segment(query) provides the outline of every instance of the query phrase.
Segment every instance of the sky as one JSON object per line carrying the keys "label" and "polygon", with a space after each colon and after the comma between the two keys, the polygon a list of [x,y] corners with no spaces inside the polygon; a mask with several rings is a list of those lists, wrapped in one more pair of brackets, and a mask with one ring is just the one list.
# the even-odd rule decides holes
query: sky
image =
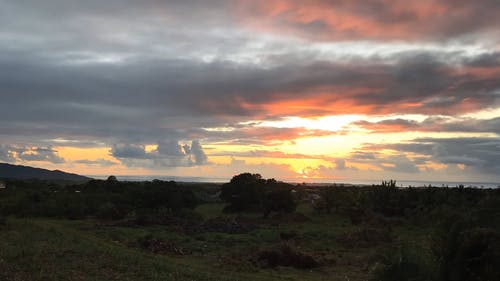
{"label": "sky", "polygon": [[0,0],[0,161],[90,175],[150,175],[228,178],[242,172],[260,173],[266,178],[326,181],[370,180],[380,179],[500,182],[500,15],[499,0],[424,0],[420,1],[390,0],[169,0],[85,0]]}

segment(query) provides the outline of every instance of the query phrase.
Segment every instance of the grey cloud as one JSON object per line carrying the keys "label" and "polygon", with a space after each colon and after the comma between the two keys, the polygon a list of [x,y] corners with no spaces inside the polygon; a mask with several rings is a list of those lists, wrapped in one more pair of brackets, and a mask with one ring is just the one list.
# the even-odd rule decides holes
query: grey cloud
{"label": "grey cloud", "polygon": [[9,146],[5,145],[0,145],[0,161],[10,162],[14,162],[15,160],[12,149]]}
{"label": "grey cloud", "polygon": [[[471,103],[473,109],[498,106],[499,81],[494,77],[477,77],[470,75],[456,74],[453,67],[428,57],[422,59],[418,56],[412,59],[406,58],[395,65],[379,63],[346,65],[327,62],[313,62],[303,65],[284,65],[267,69],[227,62],[203,63],[187,60],[141,60],[121,65],[104,64],[76,65],[58,65],[43,59],[12,57],[0,57],[0,83],[1,89],[0,102],[1,132],[8,132],[12,135],[33,131],[38,136],[64,137],[68,136],[104,139],[108,138],[108,142],[149,142],[175,134],[180,139],[185,139],[192,133],[199,134],[198,138],[205,137],[199,127],[216,127],[230,120],[234,123],[254,118],[279,117],[279,113],[268,113],[261,105],[265,103],[281,102],[316,97],[318,89],[330,89],[331,95],[321,97],[325,103],[336,100],[349,102],[362,106],[369,106],[371,113],[407,113],[456,114],[471,107],[462,108],[464,102]],[[341,108],[318,106],[296,114],[337,114]],[[425,105],[407,108],[399,104],[419,102]],[[288,115],[288,108],[284,107],[281,114]],[[351,93],[350,88],[363,90]]]}
{"label": "grey cloud", "polygon": [[[279,32],[286,32],[306,38],[325,41],[336,40],[396,40],[419,41],[448,40],[479,40],[491,35],[494,41],[499,32],[495,28],[499,21],[495,12],[500,7],[497,0],[458,1],[453,0],[423,1],[410,2],[403,0],[344,1],[314,0],[305,2],[297,1],[282,1],[278,3],[274,0],[261,1],[249,0],[241,0],[244,5],[241,12],[245,20],[268,31]],[[273,5],[274,9],[268,7]]]}
{"label": "grey cloud", "polygon": [[143,159],[147,158],[147,154],[146,153],[145,148],[143,145],[123,144],[115,144],[112,148],[111,153],[114,157],[121,158],[128,158]]}
{"label": "grey cloud", "polygon": [[500,169],[500,138],[420,138],[407,143],[380,145],[368,145],[365,147],[367,150],[390,149],[401,152],[409,152],[427,156],[436,161],[446,164],[464,164],[482,173],[496,175]]}
{"label": "grey cloud", "polygon": [[173,157],[183,156],[190,153],[190,149],[189,146],[182,147],[177,140],[166,140],[164,141],[163,141],[158,144],[158,148],[157,150],[159,154],[167,156],[175,156]]}
{"label": "grey cloud", "polygon": [[412,131],[435,132],[464,132],[493,133],[500,134],[500,117],[488,119],[460,118],[438,117],[430,117],[421,122],[399,118],[395,119],[388,119],[376,122],[362,121],[358,121],[351,124],[370,130],[375,133],[388,132],[403,132]]}
{"label": "grey cloud", "polygon": [[355,151],[350,154],[349,158],[358,161],[362,161],[369,160],[367,161],[375,160],[377,157],[377,153],[372,152],[356,151]]}
{"label": "grey cloud", "polygon": [[396,155],[398,156],[393,156],[389,157],[386,159],[380,160],[381,162],[386,163],[393,164],[389,166],[379,165],[383,170],[390,171],[404,173],[416,173],[420,172],[414,161],[412,161],[405,156],[403,155]]}
{"label": "grey cloud", "polygon": [[0,160],[8,162],[25,161],[29,162],[34,161],[45,161],[58,164],[66,162],[65,160],[58,155],[56,150],[55,150],[50,146],[43,147],[29,146],[0,145]]}
{"label": "grey cloud", "polygon": [[207,155],[205,153],[199,141],[193,140],[188,154],[192,155],[193,157],[192,161],[197,165],[202,165],[207,163],[208,161]]}
{"label": "grey cloud", "polygon": [[346,169],[346,167],[345,160],[343,159],[337,159],[335,162],[336,166],[334,167],[338,170],[342,170]]}
{"label": "grey cloud", "polygon": [[24,151],[19,154],[18,155],[19,158],[24,161],[46,161],[54,163],[63,163],[66,161],[65,160],[57,155],[57,151],[54,150],[50,147],[44,148],[36,147],[38,148],[34,148],[29,151]]}
{"label": "grey cloud", "polygon": [[115,162],[104,159],[98,159],[96,160],[79,160],[73,161],[74,163],[88,165],[95,166],[108,167],[113,166],[118,164]]}
{"label": "grey cloud", "polygon": [[187,167],[208,164],[208,158],[199,141],[193,140],[190,145],[186,144],[181,146],[177,140],[164,140],[158,143],[158,147],[155,151],[146,152],[144,145],[130,144],[114,144],[110,154],[118,159],[127,166],[136,167],[158,168],[165,167]]}
{"label": "grey cloud", "polygon": [[476,57],[469,58],[466,62],[468,66],[489,68],[496,67],[500,66],[500,51],[496,51],[496,52],[487,53]]}
{"label": "grey cloud", "polygon": [[[111,153],[127,164],[166,167],[208,164],[207,156],[198,141],[182,145],[187,140],[199,139],[205,142],[218,141],[233,144],[261,144],[293,138],[305,133],[309,136],[326,135],[323,131],[281,129],[253,131],[237,123],[250,120],[278,119],[283,116],[354,113],[375,114],[413,113],[454,115],[486,108],[497,108],[500,104],[500,83],[498,77],[476,68],[496,69],[500,64],[498,51],[480,54],[449,51],[394,52],[389,56],[324,61],[318,51],[288,46],[299,41],[267,41],[241,25],[239,18],[233,18],[233,2],[220,0],[200,1],[193,0],[97,1],[68,1],[64,0],[16,1],[0,0],[0,137],[3,144],[31,142],[42,150],[23,154],[24,149],[0,146],[0,160],[13,161],[17,152],[19,160],[63,161],[50,146],[57,139],[65,139],[59,145],[112,147]],[[416,32],[429,32],[429,36],[460,37],[491,29],[499,17],[491,18],[496,2],[489,0],[459,2],[471,17],[454,19],[449,23],[440,20],[435,30],[427,30],[428,23]],[[485,121],[464,120],[453,124],[430,119],[422,124],[404,120],[382,121],[380,125],[401,125],[423,130],[486,132],[499,132],[499,118]],[[326,4],[337,4],[380,23],[406,22],[412,25],[416,23],[416,14],[410,11],[394,13],[390,6],[378,1],[357,5],[350,1],[338,1]],[[319,18],[301,27],[311,32],[327,32],[328,25]],[[419,143],[418,148],[406,143],[408,150],[428,149],[431,156],[436,143]],[[235,129],[230,132],[207,131],[202,128],[224,127],[229,124]],[[158,151],[146,152],[143,144],[159,143]],[[352,155],[358,161],[368,161],[369,155]],[[461,161],[471,158],[470,163],[482,155],[465,155]],[[300,110],[289,107],[290,103],[305,104]],[[269,111],[268,105],[286,104]],[[440,156],[445,161],[451,162],[459,160]],[[474,166],[482,167],[488,164],[487,160]],[[356,109],[344,108],[344,104],[354,105]],[[319,101],[308,108],[307,101]],[[341,106],[329,106],[337,101]]]}

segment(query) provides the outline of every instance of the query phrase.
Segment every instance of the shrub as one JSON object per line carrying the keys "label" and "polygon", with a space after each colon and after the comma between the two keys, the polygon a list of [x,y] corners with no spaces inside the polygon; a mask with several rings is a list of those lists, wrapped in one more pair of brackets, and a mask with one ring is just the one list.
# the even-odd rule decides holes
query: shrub
{"label": "shrub", "polygon": [[120,219],[124,217],[124,215],[115,204],[108,202],[107,202],[100,206],[98,211],[97,216],[99,219],[110,220],[115,220]]}
{"label": "shrub", "polygon": [[405,247],[392,248],[380,254],[375,257],[376,261],[375,265],[372,269],[372,281],[403,281],[407,280],[416,281],[424,281],[437,280],[435,277],[435,267],[430,261],[426,255],[416,247],[412,247],[404,246]]}
{"label": "shrub", "polygon": [[319,262],[311,256],[300,251],[294,248],[288,244],[281,244],[258,252],[255,258],[257,264],[263,267],[268,267],[273,268],[279,266],[287,266],[297,268],[305,269],[312,268],[320,266]]}
{"label": "shrub", "polygon": [[492,229],[482,228],[476,228],[462,232],[459,236],[456,250],[446,265],[447,277],[451,280],[461,281],[472,280],[500,280],[500,272],[498,269],[500,266],[500,233]]}
{"label": "shrub", "polygon": [[272,211],[278,212],[291,213],[295,211],[298,204],[297,203],[293,195],[290,190],[272,190],[267,193],[264,203],[264,212],[267,217]]}

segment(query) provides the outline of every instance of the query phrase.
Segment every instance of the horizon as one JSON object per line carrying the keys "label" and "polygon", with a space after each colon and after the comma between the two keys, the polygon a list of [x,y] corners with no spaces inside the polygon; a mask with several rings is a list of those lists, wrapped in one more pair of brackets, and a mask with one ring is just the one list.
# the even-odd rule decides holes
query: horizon
{"label": "horizon", "polygon": [[264,178],[299,179],[304,182],[322,181],[371,181],[365,179],[395,179],[402,182],[500,183],[500,20],[497,0],[480,0],[460,3],[450,0],[415,2],[402,1],[337,1],[251,0],[167,1],[148,0],[137,2],[105,1],[0,1],[0,162],[89,175],[105,175],[146,177],[229,178],[243,172],[260,173]]}
{"label": "horizon", "polygon": [[[500,182],[476,182],[472,181],[468,182],[439,181],[417,180],[378,179],[327,179],[323,178],[319,179],[309,178],[276,178],[276,180],[292,184],[323,185],[330,185],[334,184],[347,185],[379,185],[382,181],[389,180],[395,180],[398,187],[422,187],[430,185],[434,187],[457,187],[461,185],[465,187],[486,188],[500,188]],[[230,181],[231,177],[227,178],[209,177],[189,177],[160,175],[149,175],[145,176],[135,175],[119,175],[121,176],[116,176],[119,181],[146,181],[157,180],[182,182],[191,183],[215,183],[222,184]],[[84,175],[94,179],[103,180],[109,177],[109,175]]]}

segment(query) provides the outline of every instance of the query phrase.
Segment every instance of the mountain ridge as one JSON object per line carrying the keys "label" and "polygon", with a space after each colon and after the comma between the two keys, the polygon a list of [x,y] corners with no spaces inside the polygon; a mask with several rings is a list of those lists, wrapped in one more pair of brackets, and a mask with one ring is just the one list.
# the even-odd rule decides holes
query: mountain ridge
{"label": "mountain ridge", "polygon": [[60,170],[51,170],[21,165],[17,165],[5,163],[0,163],[0,178],[9,179],[16,179],[25,180],[29,179],[44,180],[53,180],[72,181],[79,182],[91,180],[91,178],[84,176],[72,173],[65,172]]}

